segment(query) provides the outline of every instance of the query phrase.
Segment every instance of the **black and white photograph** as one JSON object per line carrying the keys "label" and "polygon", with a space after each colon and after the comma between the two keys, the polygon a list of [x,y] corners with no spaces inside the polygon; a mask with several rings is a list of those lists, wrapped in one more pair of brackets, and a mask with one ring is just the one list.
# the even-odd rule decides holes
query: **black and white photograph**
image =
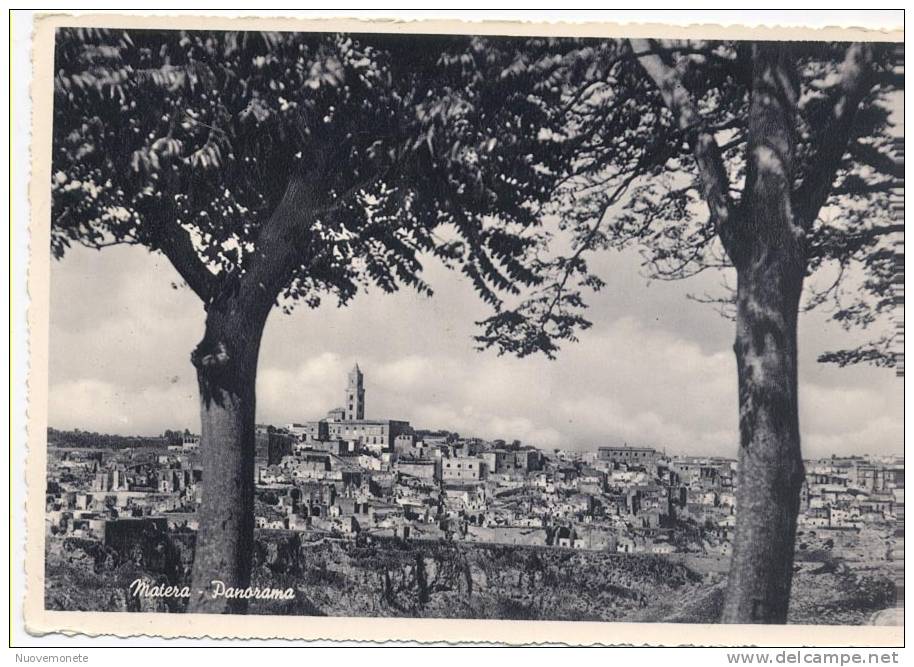
{"label": "black and white photograph", "polygon": [[[538,23],[505,30],[477,23],[309,25],[56,18],[45,28],[44,98],[33,97],[39,169],[32,169],[32,270],[47,273],[37,292],[46,349],[30,380],[47,398],[29,417],[29,511],[44,520],[29,527],[30,608],[40,630],[83,628],[80,619],[103,618],[115,635],[147,618],[193,636],[242,616],[251,636],[332,636],[308,624],[346,618],[340,639],[357,639],[366,619],[558,622],[544,637],[655,624],[814,626],[866,644],[904,642],[904,48],[901,33],[832,30],[799,38],[772,30],[572,30]],[[668,641],[688,644],[685,625]]]}

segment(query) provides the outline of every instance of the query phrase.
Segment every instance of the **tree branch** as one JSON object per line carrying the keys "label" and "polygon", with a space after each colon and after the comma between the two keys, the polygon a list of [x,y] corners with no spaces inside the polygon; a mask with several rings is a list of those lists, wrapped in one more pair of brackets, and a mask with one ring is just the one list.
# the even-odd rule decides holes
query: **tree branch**
{"label": "tree branch", "polygon": [[[677,71],[665,63],[659,55],[639,55],[638,62],[657,87],[666,105],[673,114],[679,127],[687,138],[698,167],[702,193],[710,211],[710,216],[728,254],[734,246],[733,215],[733,203],[730,197],[730,185],[720,149],[711,130],[705,124],[695,103]],[[629,39],[632,50],[639,54],[653,50],[650,40]]]}
{"label": "tree branch", "polygon": [[259,231],[250,263],[241,279],[240,296],[256,311],[265,317],[284,288],[301,255],[304,237],[315,219],[315,213],[319,199],[316,192],[315,178],[311,174],[301,175],[297,174],[290,177],[283,197],[267,221]]}
{"label": "tree branch", "polygon": [[166,197],[154,197],[137,206],[137,211],[146,223],[151,233],[148,242],[150,249],[161,251],[169,260],[181,277],[205,304],[209,304],[215,294],[218,279],[206,266],[196,251],[189,233],[179,222],[174,204],[165,204]]}
{"label": "tree branch", "polygon": [[600,231],[609,208],[619,201],[621,197],[640,174],[639,170],[632,170],[614,190],[605,201],[600,211],[594,218],[594,223],[586,233],[573,254],[565,261],[561,279],[548,288],[554,290],[554,294],[548,306],[541,316],[538,324],[540,333],[545,334],[545,328],[552,319],[562,297],[565,293],[569,281],[573,273],[580,268],[580,260],[584,253],[593,249],[592,246]]}
{"label": "tree branch", "polygon": [[797,188],[793,196],[794,208],[803,227],[809,230],[827,199],[843,156],[847,150],[853,130],[854,117],[861,102],[872,87],[873,81],[872,74],[873,50],[871,44],[855,43],[848,47],[841,69],[840,94],[834,104],[831,118],[827,121],[828,125],[822,133],[823,140],[807,165],[805,181]]}
{"label": "tree branch", "polygon": [[172,219],[168,224],[160,248],[187,284],[206,305],[213,297],[217,277],[207,269],[194,248],[189,232]]}

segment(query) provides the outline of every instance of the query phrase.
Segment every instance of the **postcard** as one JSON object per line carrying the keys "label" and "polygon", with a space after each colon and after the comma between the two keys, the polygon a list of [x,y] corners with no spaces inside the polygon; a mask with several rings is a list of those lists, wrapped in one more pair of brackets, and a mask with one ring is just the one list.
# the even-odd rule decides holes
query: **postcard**
{"label": "postcard", "polygon": [[903,34],[899,32],[612,24],[47,15],[37,18],[33,49],[27,581],[26,628],[35,634],[647,645],[891,646],[903,644],[904,457],[903,452]]}

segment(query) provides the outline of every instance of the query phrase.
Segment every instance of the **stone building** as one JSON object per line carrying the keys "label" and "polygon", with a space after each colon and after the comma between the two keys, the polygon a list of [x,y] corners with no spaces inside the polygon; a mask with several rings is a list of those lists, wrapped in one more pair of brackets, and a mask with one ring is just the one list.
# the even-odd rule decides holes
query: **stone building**
{"label": "stone building", "polygon": [[598,460],[611,462],[619,464],[623,463],[629,466],[637,466],[648,467],[655,466],[659,457],[658,453],[655,449],[648,447],[632,447],[626,445],[621,446],[598,447]]}
{"label": "stone building", "polygon": [[311,421],[301,423],[291,423],[286,426],[286,430],[295,436],[302,442],[322,441],[327,440],[329,436],[327,426],[327,419]]}
{"label": "stone building", "polygon": [[433,481],[440,478],[440,461],[425,459],[399,459],[394,466],[395,471],[402,475],[428,481]]}
{"label": "stone building", "polygon": [[348,382],[345,394],[344,414],[346,421],[363,420],[365,417],[365,392],[363,384],[363,375],[357,363],[348,375]]}
{"label": "stone building", "polygon": [[292,434],[266,427],[258,427],[255,432],[255,461],[257,465],[264,466],[275,465],[279,463],[283,457],[292,453],[295,439]]}
{"label": "stone building", "polygon": [[357,363],[350,372],[344,398],[344,406],[329,412],[326,419],[319,422],[309,422],[305,427],[310,437],[316,434],[319,439],[331,440],[354,441],[367,450],[374,450],[379,453],[393,451],[398,440],[403,444],[412,439],[413,431],[408,421],[387,419],[365,419],[365,400],[364,377]]}
{"label": "stone building", "polygon": [[359,442],[364,449],[383,451],[393,451],[395,441],[400,435],[412,431],[409,422],[396,420],[373,420],[361,419],[359,420],[328,421],[328,429],[330,439]]}
{"label": "stone building", "polygon": [[486,465],[483,459],[478,457],[455,457],[457,458],[443,459],[441,462],[441,476],[444,481],[457,481],[455,480],[479,481],[485,478],[486,474]]}

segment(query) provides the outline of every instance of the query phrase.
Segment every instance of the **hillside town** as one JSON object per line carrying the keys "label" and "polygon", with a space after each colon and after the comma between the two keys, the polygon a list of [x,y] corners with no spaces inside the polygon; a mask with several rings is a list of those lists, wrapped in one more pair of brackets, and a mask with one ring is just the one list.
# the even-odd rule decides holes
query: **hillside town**
{"label": "hillside town", "polygon": [[[490,440],[416,428],[404,420],[367,418],[364,376],[357,364],[349,374],[341,406],[319,419],[277,426],[259,425],[256,433],[255,524],[262,531],[292,531],[358,541],[388,538],[529,546],[622,553],[728,555],[731,549],[739,473],[735,459],[675,455],[652,447],[623,444],[600,446],[591,451],[538,449],[516,441]],[[201,491],[200,436],[169,431],[164,438],[140,440],[121,447],[96,446],[82,433],[77,447],[67,443],[60,431],[49,432],[46,528],[48,538],[83,537],[120,549],[148,531],[195,531]],[[903,518],[904,463],[902,457],[856,456],[807,461],[798,531],[799,549],[816,544],[839,545],[850,558],[857,552],[876,558],[860,535],[892,535]]]}

